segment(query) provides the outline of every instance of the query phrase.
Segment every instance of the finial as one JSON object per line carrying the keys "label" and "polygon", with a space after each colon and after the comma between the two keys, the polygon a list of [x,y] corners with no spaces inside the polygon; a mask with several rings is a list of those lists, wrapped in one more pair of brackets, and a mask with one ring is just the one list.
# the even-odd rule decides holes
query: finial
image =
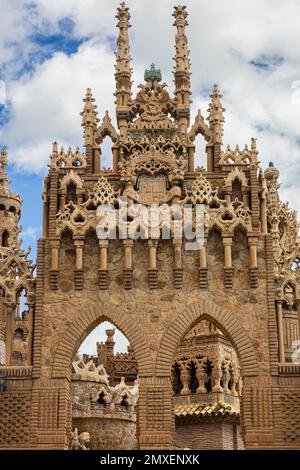
{"label": "finial", "polygon": [[224,118],[223,113],[225,110],[221,102],[222,95],[217,84],[214,84],[213,87],[212,92],[210,95],[211,101],[208,108],[209,115],[208,119],[210,123],[218,121],[221,122],[219,123],[224,122]]}
{"label": "finial", "polygon": [[174,6],[174,11],[172,15],[175,19],[174,26],[179,26],[183,27],[188,25],[188,23],[186,19],[188,15],[187,11],[186,10],[187,7],[186,6],[178,5],[176,6]]}
{"label": "finial", "polygon": [[128,28],[129,27],[131,26],[129,23],[130,17],[129,8],[126,4],[125,2],[121,2],[119,7],[117,7],[117,13],[116,17],[118,20],[117,28],[118,27],[122,27],[125,25],[121,23],[125,22]]}
{"label": "finial", "polygon": [[274,164],[271,160],[269,163],[269,168],[272,167],[273,169],[274,165]]}
{"label": "finial", "polygon": [[52,154],[57,154],[58,152],[58,144],[55,140],[52,145]]}
{"label": "finial", "polygon": [[91,88],[87,88],[85,96],[83,99],[84,105],[83,111],[79,114],[82,116],[82,127],[84,128],[85,146],[93,145],[93,133],[97,127],[97,123],[99,122],[97,110],[97,106],[94,104],[95,100],[92,94]]}
{"label": "finial", "polygon": [[153,81],[160,82],[162,79],[161,70],[155,68],[155,64],[153,62],[150,67],[150,69],[145,69],[144,76],[144,80],[147,82]]}

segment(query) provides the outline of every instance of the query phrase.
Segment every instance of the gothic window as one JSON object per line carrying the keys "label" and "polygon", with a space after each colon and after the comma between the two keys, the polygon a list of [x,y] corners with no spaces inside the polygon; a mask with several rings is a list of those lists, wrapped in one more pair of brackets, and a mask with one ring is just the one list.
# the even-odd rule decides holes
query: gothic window
{"label": "gothic window", "polygon": [[5,229],[2,235],[2,243],[1,243],[3,247],[8,247],[9,245],[9,232],[6,230]]}
{"label": "gothic window", "polygon": [[97,403],[100,405],[106,405],[105,395],[104,392],[101,392],[99,395],[98,400],[97,398]]}
{"label": "gothic window", "polygon": [[25,288],[23,288],[17,293],[16,314],[16,319],[20,320],[24,320],[25,318],[26,313],[28,314],[27,294],[27,292]]}
{"label": "gothic window", "polygon": [[239,179],[237,178],[236,177],[232,184],[232,200],[233,202],[236,198],[241,201],[243,200],[242,185]]}
{"label": "gothic window", "polygon": [[120,401],[120,406],[126,409],[128,409],[129,405],[128,399],[127,395],[124,395],[122,398],[121,403]]}
{"label": "gothic window", "polygon": [[16,214],[16,208],[12,206],[10,207],[9,208],[9,212],[14,213],[12,214]]}
{"label": "gothic window", "polygon": [[22,342],[24,338],[23,331],[21,328],[17,328],[15,331],[14,335],[14,339],[18,340],[22,340]]}
{"label": "gothic window", "polygon": [[67,191],[66,202],[67,204],[72,201],[72,202],[76,204],[77,200],[76,189],[76,185],[75,183],[71,181],[68,185],[67,187]]}

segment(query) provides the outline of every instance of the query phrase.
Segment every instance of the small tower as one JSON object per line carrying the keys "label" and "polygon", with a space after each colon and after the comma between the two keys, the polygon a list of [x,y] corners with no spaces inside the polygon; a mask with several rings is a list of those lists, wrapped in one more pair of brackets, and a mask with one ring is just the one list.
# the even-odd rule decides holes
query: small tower
{"label": "small tower", "polygon": [[21,197],[10,190],[10,181],[7,175],[6,169],[7,167],[7,151],[4,146],[1,151],[0,164],[0,253],[6,253],[11,248],[18,245],[18,236],[19,230],[18,225],[20,218]]}
{"label": "small tower", "polygon": [[[32,334],[32,305],[34,302],[34,285],[33,274],[34,266],[31,261],[27,260],[28,252],[20,249],[22,241],[18,236],[20,231],[19,223],[21,210],[21,199],[19,195],[11,191],[10,186],[10,181],[6,173],[7,163],[7,152],[5,147],[1,149],[0,168],[0,254],[1,262],[0,283],[1,287],[0,292],[0,361],[6,365],[23,365],[31,362]],[[28,310],[23,314],[21,311],[21,297],[25,289],[26,293]]]}

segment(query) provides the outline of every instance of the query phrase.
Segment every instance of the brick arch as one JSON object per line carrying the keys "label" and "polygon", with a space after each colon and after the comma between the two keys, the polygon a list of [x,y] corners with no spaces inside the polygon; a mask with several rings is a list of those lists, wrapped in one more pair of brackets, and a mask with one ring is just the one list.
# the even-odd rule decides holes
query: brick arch
{"label": "brick arch", "polygon": [[109,321],[127,337],[134,351],[138,366],[138,370],[139,376],[149,376],[153,375],[153,364],[146,337],[136,322],[127,314],[120,312],[118,308],[109,303],[107,305],[82,313],[77,314],[69,325],[65,329],[54,357],[52,378],[70,378],[70,367],[72,359],[81,344],[94,328],[104,321]]}
{"label": "brick arch", "polygon": [[208,320],[215,324],[230,340],[238,355],[243,376],[254,376],[258,374],[257,356],[251,340],[246,332],[237,320],[233,315],[224,311],[212,303],[204,299],[189,306],[186,311],[179,316],[165,332],[161,341],[157,356],[155,372],[156,370],[156,376],[170,376],[173,359],[175,351],[181,340],[190,329],[200,320]]}

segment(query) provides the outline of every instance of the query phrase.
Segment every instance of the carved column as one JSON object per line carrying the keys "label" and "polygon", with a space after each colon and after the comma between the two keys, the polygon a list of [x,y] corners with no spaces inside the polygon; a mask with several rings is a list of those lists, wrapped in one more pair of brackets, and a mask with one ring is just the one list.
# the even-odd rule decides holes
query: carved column
{"label": "carved column", "polygon": [[215,366],[212,371],[213,385],[212,391],[215,392],[223,392],[223,389],[220,383],[222,378],[222,372],[223,372],[220,365],[215,363],[214,366]]}
{"label": "carved column", "polygon": [[229,377],[229,373],[227,367],[225,366],[222,371],[222,375],[223,389],[224,393],[230,394],[230,391],[228,387]]}
{"label": "carved column", "polygon": [[277,320],[278,340],[279,360],[280,365],[285,363],[285,353],[284,342],[283,323],[282,304],[282,300],[276,302],[277,310]]}
{"label": "carved column", "polygon": [[59,210],[63,212],[64,211],[66,195],[66,191],[65,190],[61,190],[60,194],[59,195]]}
{"label": "carved column", "polygon": [[181,395],[191,394],[190,393],[189,385],[190,381],[190,372],[186,363],[181,363],[180,368],[180,378],[183,385],[183,387],[180,392]]}
{"label": "carved column", "polygon": [[257,254],[258,238],[254,237],[249,237],[248,240],[249,247],[250,253],[250,284],[251,288],[257,288],[258,279],[257,278],[258,269],[257,258]]}
{"label": "carved column", "polygon": [[83,254],[84,240],[82,239],[74,239],[74,244],[76,251],[75,272],[74,271],[75,277],[75,289],[78,290],[82,290],[83,288],[84,279],[83,272]]}
{"label": "carved column", "polygon": [[199,384],[196,392],[199,393],[207,393],[207,391],[205,387],[206,372],[205,371],[203,368],[203,364],[201,362],[197,364],[196,375]]}
{"label": "carved column", "polygon": [[116,174],[118,173],[119,154],[119,150],[118,146],[114,145],[112,148],[113,160],[113,173]]}
{"label": "carved column", "polygon": [[213,172],[214,170],[214,149],[213,145],[206,144],[207,162],[207,171],[209,172]]}
{"label": "carved column", "polygon": [[231,197],[232,189],[231,185],[227,185],[229,186],[225,186],[225,197],[226,205],[229,206],[231,202]]}
{"label": "carved column", "polygon": [[174,259],[175,263],[174,272],[174,285],[175,289],[181,289],[182,287],[183,274],[182,263],[182,240],[177,239],[173,239],[174,253]]}
{"label": "carved column", "polygon": [[199,284],[201,289],[207,289],[208,287],[208,279],[207,258],[206,248],[207,244],[207,240],[205,239],[203,243],[200,244],[199,253]]}
{"label": "carved column", "polygon": [[57,239],[53,239],[51,240],[50,241],[51,259],[50,276],[50,287],[53,291],[58,289],[58,281],[59,259],[59,251],[60,241]]}
{"label": "carved column", "polygon": [[249,206],[249,202],[248,191],[247,189],[243,189],[242,191],[243,197],[243,206],[246,210]]}
{"label": "carved column", "polygon": [[80,190],[77,194],[77,204],[79,205],[83,203],[84,193],[84,191]]}
{"label": "carved column", "polygon": [[148,269],[149,275],[149,285],[150,289],[154,289],[157,288],[158,280],[158,273],[156,255],[158,241],[156,240],[148,240],[149,254],[149,265]]}
{"label": "carved column", "polygon": [[232,257],[232,237],[224,237],[223,239],[224,251],[224,280],[225,288],[232,288],[233,286],[233,278]]}
{"label": "carved column", "polygon": [[188,148],[188,172],[194,172],[194,162],[195,146],[193,145],[189,145]]}
{"label": "carved column", "polygon": [[108,272],[107,263],[107,252],[109,241],[107,240],[99,240],[99,248],[100,252],[99,259],[99,288],[104,291],[107,287]]}
{"label": "carved column", "polygon": [[124,262],[124,271],[123,269],[124,275],[124,288],[127,289],[131,289],[132,287],[133,270],[132,267],[132,253],[133,241],[132,239],[128,239],[123,241],[124,247],[125,247]]}
{"label": "carved column", "polygon": [[100,147],[94,147],[93,152],[93,172],[97,174],[100,173],[101,169],[101,151]]}

